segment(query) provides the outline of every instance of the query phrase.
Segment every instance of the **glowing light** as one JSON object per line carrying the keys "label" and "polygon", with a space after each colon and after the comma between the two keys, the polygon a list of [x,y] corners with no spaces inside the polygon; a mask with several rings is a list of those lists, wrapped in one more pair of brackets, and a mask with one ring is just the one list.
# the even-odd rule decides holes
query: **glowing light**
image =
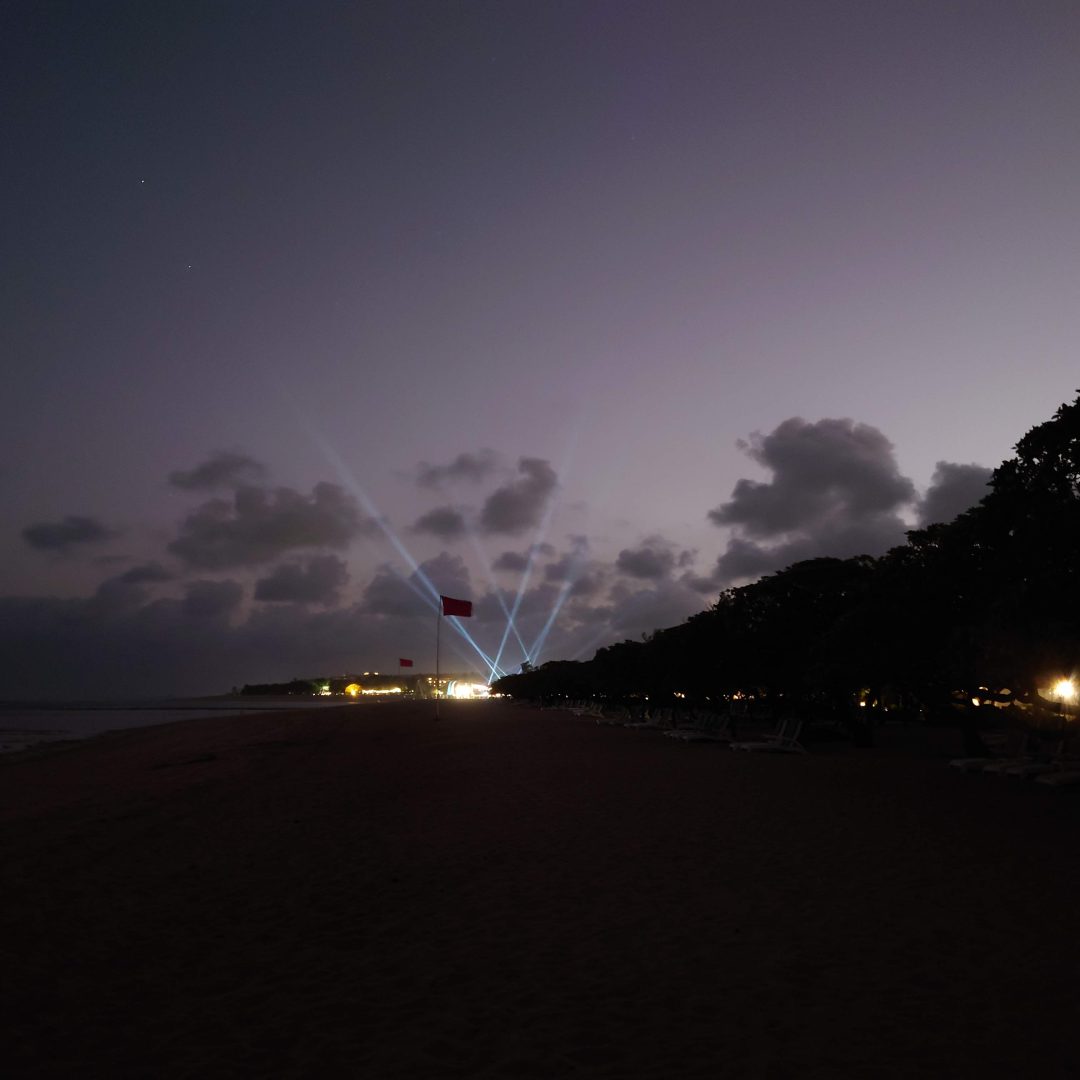
{"label": "glowing light", "polygon": [[447,698],[466,699],[483,699],[491,696],[490,686],[484,683],[468,682],[457,680],[451,680],[448,684],[445,694]]}
{"label": "glowing light", "polygon": [[397,685],[393,687],[385,687],[364,689],[359,692],[366,696],[379,696],[403,693],[403,689]]}
{"label": "glowing light", "polygon": [[1065,678],[1060,680],[1053,685],[1053,693],[1055,697],[1062,701],[1073,701],[1076,696],[1076,687],[1072,679]]}
{"label": "glowing light", "polygon": [[356,683],[352,683],[345,688],[345,693],[355,698],[361,691],[360,685]]}

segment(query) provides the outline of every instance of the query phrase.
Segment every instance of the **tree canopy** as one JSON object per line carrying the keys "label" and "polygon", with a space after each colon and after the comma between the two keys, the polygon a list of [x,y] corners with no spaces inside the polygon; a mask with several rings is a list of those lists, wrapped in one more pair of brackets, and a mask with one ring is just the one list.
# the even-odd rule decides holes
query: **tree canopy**
{"label": "tree canopy", "polygon": [[988,496],[953,521],[910,531],[904,544],[879,557],[819,558],[800,562],[741,587],[724,590],[712,607],[643,641],[627,641],[602,648],[587,662],[556,661],[497,682],[496,690],[523,697],[720,698],[739,693],[821,702],[849,698],[863,687],[886,687],[936,700],[954,691],[1001,687],[1031,693],[1052,678],[1073,672],[1080,657],[1080,396],[1026,434],[992,476]]}

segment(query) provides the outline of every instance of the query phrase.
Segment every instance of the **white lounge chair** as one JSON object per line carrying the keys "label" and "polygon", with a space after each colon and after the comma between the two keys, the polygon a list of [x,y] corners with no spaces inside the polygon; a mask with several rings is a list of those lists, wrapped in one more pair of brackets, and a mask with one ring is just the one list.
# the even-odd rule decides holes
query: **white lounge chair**
{"label": "white lounge chair", "polygon": [[804,721],[790,718],[782,721],[772,733],[755,740],[732,742],[731,749],[752,752],[795,753],[806,753],[805,748],[798,741]]}
{"label": "white lounge chair", "polygon": [[685,743],[696,742],[731,742],[730,721],[728,717],[713,713],[708,713],[698,717],[697,726],[685,728],[676,728],[664,733],[669,737]]}
{"label": "white lounge chair", "polygon": [[1035,777],[1036,782],[1056,789],[1066,789],[1080,786],[1080,771],[1070,770],[1060,770]]}
{"label": "white lounge chair", "polygon": [[990,753],[977,756],[954,759],[949,762],[950,766],[964,772],[982,772],[989,768],[1008,763],[1019,763],[1023,758],[1008,755],[1010,736],[1005,731],[981,732],[980,739]]}

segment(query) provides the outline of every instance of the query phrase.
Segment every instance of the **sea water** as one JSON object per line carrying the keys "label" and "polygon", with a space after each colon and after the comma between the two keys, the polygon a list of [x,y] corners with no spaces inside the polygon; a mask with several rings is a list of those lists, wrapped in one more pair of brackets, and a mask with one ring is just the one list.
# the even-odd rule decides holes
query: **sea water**
{"label": "sea water", "polygon": [[152,701],[0,702],[0,753],[19,750],[42,743],[80,739],[112,731],[199,718],[292,709],[303,709],[350,704],[345,698],[293,696],[280,698],[170,699]]}

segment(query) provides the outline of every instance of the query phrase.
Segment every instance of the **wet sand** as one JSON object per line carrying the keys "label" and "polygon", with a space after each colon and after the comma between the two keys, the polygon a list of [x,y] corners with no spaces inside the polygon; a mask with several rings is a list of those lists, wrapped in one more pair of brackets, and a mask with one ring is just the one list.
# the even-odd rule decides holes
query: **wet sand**
{"label": "wet sand", "polygon": [[997,777],[958,775],[908,733],[910,747],[778,756],[740,754],[501,703],[448,703],[436,724],[429,705],[393,705],[187,721],[0,760],[0,902],[3,949],[0,1067],[6,1076],[205,1077],[748,1077],[1075,1076],[1080,1070],[1080,936],[1079,799]]}

